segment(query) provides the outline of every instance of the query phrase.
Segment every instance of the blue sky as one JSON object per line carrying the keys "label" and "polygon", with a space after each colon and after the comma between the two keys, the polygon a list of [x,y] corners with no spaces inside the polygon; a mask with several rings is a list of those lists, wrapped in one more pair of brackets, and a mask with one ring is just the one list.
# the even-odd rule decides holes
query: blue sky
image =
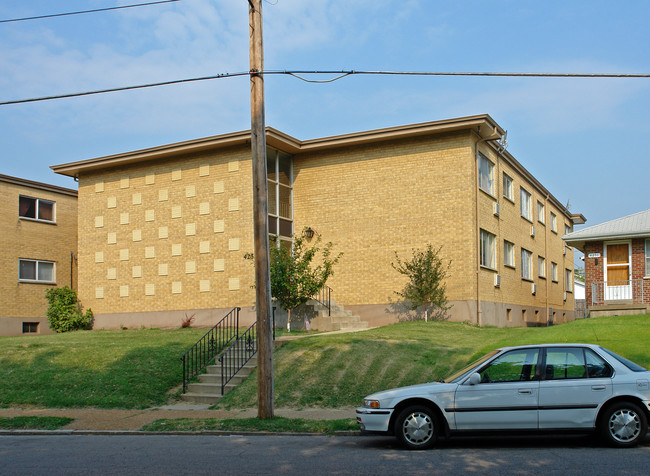
{"label": "blue sky", "polygon": [[[648,159],[650,79],[566,79],[407,77],[352,76],[329,84],[309,84],[283,75],[266,78],[266,124],[300,139],[304,139],[488,112],[508,133],[509,151],[573,212],[583,213],[592,225],[650,208],[647,190],[650,167]],[[608,1],[447,0],[272,0],[263,4],[266,70],[285,69],[457,71],[650,73],[649,2],[644,0]],[[248,12],[246,0],[184,0],[168,4],[35,21],[0,24],[0,101],[98,89],[248,70]],[[20,105],[0,106],[1,173],[76,188],[71,178],[56,176],[48,166],[147,147],[250,128],[249,78],[243,77]],[[7,0],[0,2],[0,19],[106,7],[145,1],[86,0]]]}

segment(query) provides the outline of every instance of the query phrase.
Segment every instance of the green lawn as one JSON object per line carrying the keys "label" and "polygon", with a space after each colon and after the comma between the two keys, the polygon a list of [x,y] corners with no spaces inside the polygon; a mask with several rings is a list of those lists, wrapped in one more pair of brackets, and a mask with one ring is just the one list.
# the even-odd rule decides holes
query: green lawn
{"label": "green lawn", "polygon": [[4,430],[27,429],[52,430],[56,430],[61,428],[73,421],[73,418],[57,417],[0,417],[0,429]]}
{"label": "green lawn", "polygon": [[[582,320],[549,328],[479,328],[466,324],[446,322],[408,322],[357,333],[310,336],[286,343],[274,355],[274,384],[275,405],[279,407],[337,407],[358,405],[364,396],[377,390],[440,379],[491,349],[506,345],[547,342],[582,342],[599,343],[646,367],[650,367],[650,315]],[[0,407],[27,405],[50,407],[146,408],[166,403],[181,380],[180,354],[204,333],[204,329],[85,331],[45,336],[0,337]],[[220,405],[228,408],[256,407],[256,378],[254,372],[240,387],[226,396]]]}
{"label": "green lawn", "polygon": [[244,431],[284,433],[290,432],[332,434],[338,431],[358,431],[359,427],[355,419],[331,420],[309,420],[292,418],[274,417],[273,419],[261,420],[257,418],[227,419],[218,420],[213,418],[209,419],[162,419],[145,426],[142,430],[155,432],[166,431]]}
{"label": "green lawn", "polygon": [[17,337],[0,337],[0,406],[17,405],[34,405],[53,408],[58,407],[146,408],[164,403],[168,400],[167,392],[181,383],[180,355],[205,333],[205,329],[168,330],[81,331],[52,335]]}
{"label": "green lawn", "polygon": [[[441,379],[488,351],[499,347],[518,344],[580,342],[600,344],[650,369],[650,315],[581,320],[548,328],[480,328],[460,323],[442,322],[410,322],[391,325],[359,333],[340,334],[309,337],[287,343],[274,354],[274,400],[277,407],[334,407],[359,405],[363,397],[375,391]],[[254,372],[243,384],[224,398],[219,406],[227,408],[246,408],[256,406],[256,378]]]}

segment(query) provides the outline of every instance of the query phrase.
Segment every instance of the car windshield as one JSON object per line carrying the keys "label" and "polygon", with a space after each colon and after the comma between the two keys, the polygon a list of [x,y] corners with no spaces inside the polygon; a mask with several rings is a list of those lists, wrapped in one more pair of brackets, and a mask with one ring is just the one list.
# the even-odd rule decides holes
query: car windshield
{"label": "car windshield", "polygon": [[635,372],[643,372],[647,370],[641,366],[629,360],[624,358],[617,354],[605,348],[601,347],[599,348],[609,355],[614,358],[629,369]]}
{"label": "car windshield", "polygon": [[455,381],[461,378],[465,374],[474,368],[479,366],[486,361],[495,355],[500,351],[498,350],[494,350],[469,364],[460,370],[443,380],[446,383],[455,383]]}

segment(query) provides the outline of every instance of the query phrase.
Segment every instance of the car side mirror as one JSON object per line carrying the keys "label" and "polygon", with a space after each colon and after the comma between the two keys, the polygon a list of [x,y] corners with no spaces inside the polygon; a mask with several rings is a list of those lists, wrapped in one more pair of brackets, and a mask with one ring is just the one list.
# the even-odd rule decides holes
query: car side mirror
{"label": "car side mirror", "polygon": [[470,385],[476,385],[480,383],[481,381],[481,377],[479,373],[473,373],[469,378],[467,382]]}

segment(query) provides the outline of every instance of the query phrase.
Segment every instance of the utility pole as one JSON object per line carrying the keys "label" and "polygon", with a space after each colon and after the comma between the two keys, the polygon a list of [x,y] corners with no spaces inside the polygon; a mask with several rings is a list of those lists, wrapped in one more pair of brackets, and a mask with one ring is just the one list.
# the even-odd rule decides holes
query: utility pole
{"label": "utility pole", "polygon": [[249,0],[249,29],[251,98],[251,134],[253,186],[254,255],[257,323],[258,357],[258,419],[273,419],[273,347],[271,313],[270,264],[269,251],[267,175],[264,99],[263,64],[262,0]]}

